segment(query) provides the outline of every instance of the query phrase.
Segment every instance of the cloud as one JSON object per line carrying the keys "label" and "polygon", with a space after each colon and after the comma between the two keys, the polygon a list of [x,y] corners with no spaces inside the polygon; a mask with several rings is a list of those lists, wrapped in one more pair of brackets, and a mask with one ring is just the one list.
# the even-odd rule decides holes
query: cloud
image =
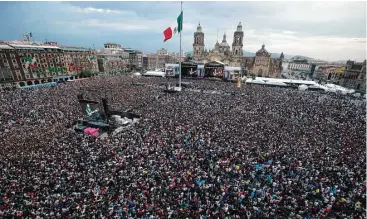
{"label": "cloud", "polygon": [[294,34],[298,32],[290,31],[285,30],[287,31],[283,31],[283,34]]}
{"label": "cloud", "polygon": [[[223,33],[227,33],[227,42],[231,45],[234,32],[238,23],[242,22],[244,34],[244,50],[254,52],[261,48],[263,42],[269,52],[278,53],[283,52],[287,54],[302,55],[331,60],[350,59],[363,60],[366,55],[366,2],[276,2],[234,2],[230,4],[223,2],[183,2],[184,18],[184,26],[182,34],[182,46],[184,51],[192,51],[193,35],[199,21],[205,34],[205,44],[207,49],[212,49],[217,39],[221,42]],[[170,52],[179,51],[179,38],[175,37],[163,44],[162,31],[175,22],[180,12],[180,2],[34,2],[0,3],[0,20],[5,20],[3,30],[10,30],[0,32],[0,39],[16,39],[23,34],[23,30],[32,31],[37,38],[58,40],[70,44],[84,46],[93,44],[101,46],[105,41],[111,41],[122,44],[128,47],[140,49],[145,52],[154,52],[159,48],[167,48]],[[211,13],[202,13],[204,9]],[[14,13],[19,15],[14,17]],[[15,31],[14,26],[18,27]]]}
{"label": "cloud", "polygon": [[[88,14],[94,14],[91,18],[90,16],[86,17],[80,16],[74,17],[72,16],[65,21],[56,21],[55,24],[67,25],[82,30],[93,28],[98,28],[93,30],[114,31],[146,31],[157,32],[162,33],[164,29],[176,22],[175,19],[170,20],[159,18],[149,19],[133,11],[127,10],[114,10],[102,8],[88,7],[69,6],[69,11],[77,13]],[[186,31],[193,31],[196,29],[196,25],[189,23],[185,22],[184,25]]]}
{"label": "cloud", "polygon": [[[366,44],[366,38],[360,38],[333,37],[323,36],[314,36],[298,34],[284,34],[285,31],[276,32],[256,31],[253,30],[248,32],[245,29],[244,40],[244,50],[251,52],[255,52],[261,48],[262,43],[265,43],[267,50],[272,53],[279,53],[284,52],[285,54],[298,55],[303,55],[326,60],[342,60],[349,59],[362,60],[366,58],[366,47],[360,44]],[[209,35],[205,34],[205,44],[208,49],[213,49],[216,41],[216,35]],[[231,35],[227,34],[227,42],[231,45],[233,38],[233,32]],[[222,40],[222,35],[218,39]]]}
{"label": "cloud", "polygon": [[83,13],[93,13],[110,14],[123,14],[127,12],[116,10],[106,9],[98,8],[88,7],[84,8],[76,7],[72,7],[74,8],[76,12]]}

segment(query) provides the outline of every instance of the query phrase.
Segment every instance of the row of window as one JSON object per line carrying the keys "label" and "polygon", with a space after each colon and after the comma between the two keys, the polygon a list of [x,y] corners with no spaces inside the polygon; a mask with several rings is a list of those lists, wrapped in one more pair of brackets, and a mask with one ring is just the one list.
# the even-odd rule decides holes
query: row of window
{"label": "row of window", "polygon": [[[55,76],[58,74],[55,72],[49,72],[45,73],[41,73],[43,74],[39,77],[38,76],[38,75],[34,73],[33,76],[33,78],[37,78],[41,78],[45,76],[48,77]],[[19,80],[23,80],[22,75],[20,71],[21,70],[15,70],[16,78],[14,79],[21,81]],[[25,74],[25,79],[31,79],[31,75],[29,74]]]}
{"label": "row of window", "polygon": [[[72,56],[76,58],[81,58],[86,55],[82,55],[78,54],[79,55],[74,54],[68,55],[70,54],[40,54],[40,57],[38,53],[34,54],[27,53],[27,54],[22,53],[18,53],[19,57],[23,57],[25,56],[30,58],[33,57],[37,57],[35,58],[42,57],[50,57],[48,58],[57,57],[70,57]],[[0,58],[7,58],[6,54],[0,54]],[[9,54],[10,58],[15,58],[15,54]]]}
{"label": "row of window", "polygon": [[[37,62],[41,62],[41,64],[53,63],[54,60],[49,60],[47,61],[46,59],[43,59],[35,61]],[[79,60],[78,59],[79,63],[87,64],[88,62],[88,61],[84,59],[83,60]],[[61,59],[60,62],[63,63],[65,61],[72,61],[72,59]],[[1,61],[3,62],[5,66],[6,65],[8,64],[8,60],[6,59],[5,59]],[[17,62],[17,60],[15,59],[13,59],[11,60],[13,64],[16,64]],[[22,63],[26,63],[27,62],[23,59],[20,59],[21,64]]]}

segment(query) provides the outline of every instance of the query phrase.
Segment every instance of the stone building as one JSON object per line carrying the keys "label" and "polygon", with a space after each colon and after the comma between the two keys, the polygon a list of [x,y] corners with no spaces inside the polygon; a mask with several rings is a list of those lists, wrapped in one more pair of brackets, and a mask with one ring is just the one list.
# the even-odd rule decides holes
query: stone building
{"label": "stone building", "polygon": [[288,65],[287,68],[290,70],[292,70],[307,71],[311,69],[311,64],[309,64],[307,59],[294,59],[296,60],[291,60]]}
{"label": "stone building", "polygon": [[345,66],[335,65],[321,65],[323,66],[318,66],[317,71],[317,73],[315,79],[323,83],[331,83],[340,84],[340,82],[341,76],[344,71]]}
{"label": "stone building", "polygon": [[198,25],[197,30],[194,34],[193,53],[193,59],[198,62],[205,63],[216,61],[223,63],[227,66],[241,67],[245,70],[251,74],[258,76],[275,77],[279,77],[282,69],[282,64],[284,57],[283,52],[278,59],[272,58],[270,52],[269,54],[265,48],[265,45],[262,45],[262,48],[256,52],[256,57],[243,57],[243,47],[244,33],[242,29],[241,21],[237,26],[237,28],[233,35],[232,50],[227,41],[226,33],[223,37],[221,44],[217,41],[215,45],[213,50],[206,51],[205,46],[205,35],[202,28],[200,24]]}
{"label": "stone building", "polygon": [[142,70],[143,66],[143,53],[141,51],[132,49],[130,48],[125,48],[124,50],[129,53],[129,60],[128,69],[131,71]]}
{"label": "stone building", "polygon": [[340,85],[345,87],[347,88],[354,89],[359,91],[366,92],[366,60],[363,61],[365,62],[360,62],[350,61],[350,60],[346,63],[344,71],[341,76],[340,81]]}
{"label": "stone building", "polygon": [[[64,80],[68,78],[78,78],[78,74],[83,70],[97,71],[98,69],[94,50],[81,47],[72,47],[59,45],[55,42],[49,42],[43,43],[28,41],[0,41],[0,71],[2,80],[5,81],[4,72],[7,77],[7,80],[11,80],[18,86],[30,85],[44,83],[59,80]],[[11,79],[9,76],[9,72],[11,72]]]}
{"label": "stone building", "polygon": [[125,51],[120,44],[112,43],[105,43],[103,49],[102,49],[97,53],[98,67],[99,72],[111,73],[112,72],[127,71],[127,70],[129,63],[129,52]]}
{"label": "stone building", "polygon": [[[178,63],[180,59],[180,53],[167,53],[169,52],[165,49],[164,48],[157,50],[157,53],[155,54],[146,54],[144,58],[145,58],[145,63],[143,68],[146,70],[150,70],[161,69],[165,68],[165,64],[172,63],[170,64]],[[184,60],[184,56],[182,56],[181,59]]]}
{"label": "stone building", "polygon": [[294,79],[311,80],[311,72],[313,64],[310,64],[307,59],[304,59],[299,58],[295,59],[292,59],[287,62],[283,62],[282,65],[283,69],[282,74],[284,76],[287,78]]}
{"label": "stone building", "polygon": [[162,48],[158,50],[157,51],[157,55],[162,56],[168,55],[168,53],[167,49]]}
{"label": "stone building", "polygon": [[272,58],[270,53],[265,49],[265,45],[262,45],[262,48],[256,52],[256,56],[254,57],[243,57],[241,65],[245,70],[247,70],[250,75],[252,75],[262,77],[266,77],[279,78],[281,75],[282,69],[282,65],[284,58],[284,56],[282,52],[279,58]]}

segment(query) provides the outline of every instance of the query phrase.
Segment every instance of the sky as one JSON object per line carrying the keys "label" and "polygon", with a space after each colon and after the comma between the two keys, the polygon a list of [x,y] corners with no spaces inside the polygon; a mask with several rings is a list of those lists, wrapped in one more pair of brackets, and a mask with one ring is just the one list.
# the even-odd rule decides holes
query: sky
{"label": "sky", "polygon": [[[182,48],[185,52],[192,51],[193,35],[200,21],[205,37],[205,46],[208,50],[213,49],[217,38],[221,43],[224,32],[227,36],[227,42],[231,45],[234,32],[238,23],[242,23],[244,34],[244,51],[255,52],[260,49],[263,42],[269,53],[284,53],[290,55],[301,55],[330,61],[347,60],[354,60],[361,61],[366,59],[366,2],[280,2],[183,2],[184,18],[182,36]],[[165,48],[170,52],[179,52],[179,39],[178,35],[164,43],[163,31],[169,26],[175,23],[180,11],[180,2],[0,2],[0,18],[2,22],[0,34],[0,40],[14,40],[21,39],[23,34],[32,32],[34,41],[55,41],[63,45],[78,46],[102,48],[104,43],[109,42],[118,43],[125,47],[138,49],[146,53],[154,53],[161,48]]]}

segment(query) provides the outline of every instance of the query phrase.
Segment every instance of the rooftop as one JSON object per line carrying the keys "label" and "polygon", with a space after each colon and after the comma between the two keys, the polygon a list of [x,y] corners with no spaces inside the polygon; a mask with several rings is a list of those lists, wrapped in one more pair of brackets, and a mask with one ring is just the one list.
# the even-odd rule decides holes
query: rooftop
{"label": "rooftop", "polygon": [[5,44],[1,44],[0,42],[0,49],[14,49],[10,46]]}
{"label": "rooftop", "polygon": [[90,51],[90,49],[82,47],[72,46],[57,46],[56,42],[49,43],[49,42],[44,43],[38,42],[22,41],[16,40],[14,41],[0,41],[1,49],[18,49],[35,50],[54,49],[60,49],[66,51]]}

